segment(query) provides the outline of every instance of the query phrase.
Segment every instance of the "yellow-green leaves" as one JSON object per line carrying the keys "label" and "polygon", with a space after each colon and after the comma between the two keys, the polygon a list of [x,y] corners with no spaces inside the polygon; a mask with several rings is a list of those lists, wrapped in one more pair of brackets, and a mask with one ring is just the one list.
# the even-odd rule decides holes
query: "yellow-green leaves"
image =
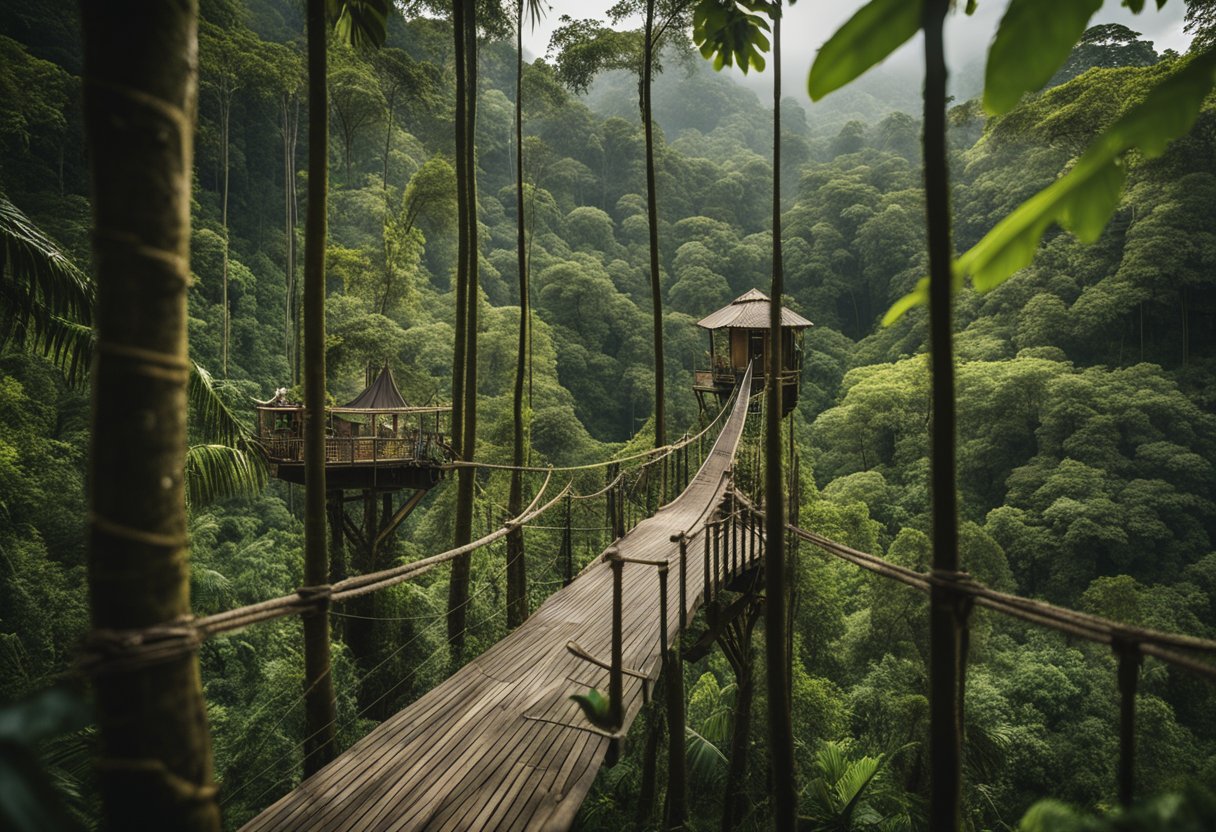
{"label": "yellow-green leaves", "polygon": [[[1216,50],[1210,50],[1194,58],[1155,87],[1144,100],[1128,109],[1116,122],[1095,139],[1069,172],[1021,205],[984,236],[979,242],[954,262],[955,288],[968,275],[981,292],[995,287],[1032,261],[1042,235],[1055,222],[1085,242],[1095,242],[1117,207],[1125,178],[1124,155],[1134,148],[1150,157],[1161,154],[1172,140],[1189,131],[1216,79]],[[883,324],[891,324],[907,310],[927,300],[927,281],[922,280],[915,290],[896,302],[884,317]]]}
{"label": "yellow-green leaves", "polygon": [[871,0],[837,31],[818,52],[808,78],[808,91],[812,101],[817,101],[837,89],[849,83],[883,60],[915,34],[920,29],[923,0]]}
{"label": "yellow-green leaves", "polygon": [[1091,16],[1102,6],[1102,0],[1011,0],[1003,17],[988,55],[984,93],[984,106],[991,114],[1002,114],[1013,108],[1024,93],[1040,89],[1064,62],[1085,29]]}
{"label": "yellow-green leaves", "polygon": [[752,68],[762,72],[766,64],[762,53],[769,49],[770,42],[764,33],[770,31],[770,26],[762,15],[753,13],[733,3],[725,7],[716,2],[700,2],[693,12],[693,39],[705,59],[712,59],[715,71],[719,71],[725,66],[737,65],[745,74]]}

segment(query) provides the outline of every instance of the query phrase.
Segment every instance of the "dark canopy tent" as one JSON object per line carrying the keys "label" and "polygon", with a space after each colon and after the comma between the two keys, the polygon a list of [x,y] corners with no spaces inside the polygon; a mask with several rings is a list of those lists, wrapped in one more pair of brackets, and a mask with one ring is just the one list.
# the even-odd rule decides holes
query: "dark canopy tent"
{"label": "dark canopy tent", "polygon": [[338,410],[397,410],[409,408],[395,383],[387,361],[376,379],[361,394]]}

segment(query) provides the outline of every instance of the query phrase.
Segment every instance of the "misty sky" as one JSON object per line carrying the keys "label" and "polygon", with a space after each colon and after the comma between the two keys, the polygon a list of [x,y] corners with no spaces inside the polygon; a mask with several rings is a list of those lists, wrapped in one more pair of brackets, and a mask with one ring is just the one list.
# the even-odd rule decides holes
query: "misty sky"
{"label": "misty sky", "polygon": [[[787,10],[783,30],[783,68],[785,93],[805,98],[805,79],[815,53],[827,37],[864,4],[864,0],[802,0]],[[1006,5],[1006,0],[980,0],[979,9],[972,18],[957,12],[948,18],[946,42],[951,72],[982,72],[982,59]],[[1191,39],[1182,32],[1184,6],[1183,2],[1170,2],[1160,11],[1154,11],[1155,3],[1146,3],[1144,12],[1135,16],[1116,0],[1106,0],[1104,7],[1094,18],[1094,22],[1119,22],[1140,33],[1160,51],[1169,48],[1184,53]],[[525,31],[525,50],[540,57],[547,51],[550,34],[563,14],[578,18],[603,18],[604,12],[616,0],[550,0],[550,12],[534,32]],[[888,58],[885,68],[920,73],[922,47],[919,36]],[[761,91],[770,89],[768,79],[752,76],[746,79],[735,70],[735,77]]]}

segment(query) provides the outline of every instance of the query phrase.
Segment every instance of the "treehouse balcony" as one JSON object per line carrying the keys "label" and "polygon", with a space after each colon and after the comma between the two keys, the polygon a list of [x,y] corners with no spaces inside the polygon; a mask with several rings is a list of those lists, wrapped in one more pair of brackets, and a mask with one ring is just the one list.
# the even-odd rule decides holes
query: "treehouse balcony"
{"label": "treehouse balcony", "polygon": [[[369,489],[373,490],[430,489],[442,478],[443,466],[454,458],[450,446],[450,406],[410,406],[403,399],[386,364],[373,384],[346,406],[326,408],[325,464],[327,489]],[[300,404],[288,401],[284,390],[280,390],[273,400],[258,404],[257,437],[271,468],[272,475],[291,483],[304,484],[304,436],[305,408]]]}
{"label": "treehouse balcony", "polygon": [[[725,402],[743,378],[749,364],[755,367],[749,396],[765,389],[768,361],[771,300],[763,293],[753,288],[728,305],[702,319],[697,325],[709,332],[708,368],[695,370],[693,388],[702,409],[707,409],[708,400],[716,399],[719,406]],[[809,320],[782,306],[781,313],[782,362],[779,376],[782,387],[782,416],[788,415],[797,404],[803,360],[802,340],[803,330],[813,325]]]}

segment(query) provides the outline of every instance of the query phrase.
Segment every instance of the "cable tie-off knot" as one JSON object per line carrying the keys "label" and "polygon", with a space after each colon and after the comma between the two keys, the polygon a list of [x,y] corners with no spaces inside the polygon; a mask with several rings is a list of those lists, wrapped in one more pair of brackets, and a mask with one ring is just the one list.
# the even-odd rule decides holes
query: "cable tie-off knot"
{"label": "cable tie-off knot", "polygon": [[311,612],[321,612],[329,607],[333,591],[332,585],[328,584],[300,587],[296,591],[303,605],[315,608]]}
{"label": "cable tie-off knot", "polygon": [[203,640],[191,617],[183,617],[173,622],[141,629],[94,629],[86,637],[78,658],[78,667],[84,673],[95,676],[113,672],[130,671],[165,662],[196,651]]}
{"label": "cable tie-off knot", "polygon": [[953,609],[960,621],[965,622],[974,605],[974,597],[969,593],[962,592],[961,586],[974,584],[974,578],[967,572],[959,570],[950,570],[934,568],[928,574],[928,581],[932,587],[947,590],[948,606]]}

